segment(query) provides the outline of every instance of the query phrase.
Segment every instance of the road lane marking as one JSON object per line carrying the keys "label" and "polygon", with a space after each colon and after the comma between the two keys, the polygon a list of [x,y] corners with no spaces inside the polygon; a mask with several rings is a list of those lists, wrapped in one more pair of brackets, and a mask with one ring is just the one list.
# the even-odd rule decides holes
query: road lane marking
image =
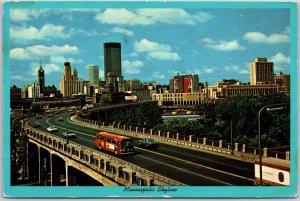
{"label": "road lane marking", "polygon": [[[197,176],[202,177],[206,179],[215,181],[221,183],[232,186],[234,185],[220,180],[208,177],[194,172],[178,167],[170,165],[160,161],[155,161],[155,162],[163,164],[166,166],[167,166],[177,169],[181,171],[188,172],[190,174],[196,175]],[[150,158],[152,161],[152,158],[147,157],[140,155],[138,155],[139,157],[146,158],[149,160]]]}
{"label": "road lane marking", "polygon": [[[170,158],[183,162],[200,167],[204,168],[217,172],[224,174],[225,174],[242,179],[247,180],[252,182],[254,180],[242,176],[227,172],[213,168],[203,165],[189,161],[172,156],[164,154],[157,152],[152,151],[148,149],[144,149],[139,147],[135,147],[136,149],[140,149],[152,153],[166,157]],[[82,133],[80,134],[85,135],[89,137],[95,137],[81,132],[75,131],[74,132]],[[75,125],[78,125],[73,123],[75,122],[70,121],[68,117],[67,121]],[[46,122],[50,124],[47,118]],[[61,128],[63,127],[58,127]],[[85,127],[84,125],[83,127]],[[64,127],[63,129],[65,129]]]}
{"label": "road lane marking", "polygon": [[94,136],[93,136],[89,134],[88,134],[78,131],[70,129],[67,129],[63,127],[59,126],[56,125],[49,122],[49,119],[47,119],[46,122],[47,123],[50,125],[54,126],[58,128],[64,129],[65,130],[69,130],[74,132],[79,133],[86,136],[94,138]]}
{"label": "road lane marking", "polygon": [[183,162],[193,165],[204,168],[214,171],[225,174],[236,177],[246,180],[251,181],[253,181],[253,179],[250,179],[242,176],[227,172],[213,168],[203,165],[189,161],[182,159],[172,156],[164,154],[158,152],[152,151],[148,149],[138,148],[139,149],[155,154],[160,155],[165,157],[170,158]]}

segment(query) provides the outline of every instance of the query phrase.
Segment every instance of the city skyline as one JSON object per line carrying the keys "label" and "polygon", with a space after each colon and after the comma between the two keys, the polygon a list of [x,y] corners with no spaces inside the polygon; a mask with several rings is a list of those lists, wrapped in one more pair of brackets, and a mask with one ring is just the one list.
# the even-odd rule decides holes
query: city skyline
{"label": "city skyline", "polygon": [[88,80],[88,65],[98,65],[100,77],[103,81],[104,75],[104,52],[103,43],[108,42],[120,42],[122,46],[122,73],[125,80],[138,79],[143,82],[156,81],[162,84],[168,84],[170,78],[177,74],[198,74],[200,82],[208,82],[210,85],[223,79],[237,79],[243,82],[249,82],[249,64],[257,57],[266,57],[270,62],[274,62],[274,74],[280,71],[289,75],[290,52],[289,9],[235,9],[230,12],[226,9],[103,9],[12,9],[10,15],[11,22],[10,31],[10,43],[11,85],[21,86],[33,83],[37,78],[37,71],[40,66],[39,62],[41,59],[45,74],[46,85],[59,85],[59,79],[63,72],[63,63],[67,61],[71,62],[71,66],[77,68],[78,76]]}

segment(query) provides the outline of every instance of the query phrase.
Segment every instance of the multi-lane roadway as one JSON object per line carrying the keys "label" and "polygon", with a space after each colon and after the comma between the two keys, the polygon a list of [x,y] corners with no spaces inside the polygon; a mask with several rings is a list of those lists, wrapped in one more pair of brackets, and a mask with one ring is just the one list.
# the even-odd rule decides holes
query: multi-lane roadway
{"label": "multi-lane roadway", "polygon": [[[161,143],[160,146],[150,149],[135,147],[135,154],[127,156],[118,156],[120,158],[143,168],[178,181],[190,186],[248,186],[253,185],[254,171],[254,167],[253,163],[246,162],[227,157],[223,155],[218,155],[184,148]],[[62,133],[67,130],[71,130],[77,134],[76,138],[68,139],[70,140],[83,145],[93,148],[95,148],[93,141],[95,133],[98,130],[80,125],[79,125],[67,119],[68,113],[61,113],[50,117],[45,115],[40,119],[33,119],[28,122],[28,125],[34,127],[34,122],[39,122],[40,127],[35,128],[48,133],[62,137]],[[49,132],[45,129],[52,125],[56,126],[59,130],[56,132]],[[59,121],[59,117],[63,117],[63,121]]]}

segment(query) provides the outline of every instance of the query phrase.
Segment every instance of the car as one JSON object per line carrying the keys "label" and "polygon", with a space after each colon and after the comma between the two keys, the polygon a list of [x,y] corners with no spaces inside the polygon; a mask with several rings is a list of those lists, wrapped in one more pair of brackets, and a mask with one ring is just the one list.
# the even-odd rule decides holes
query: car
{"label": "car", "polygon": [[58,131],[58,128],[54,126],[51,126],[47,128],[47,131],[51,132],[55,132]]}
{"label": "car", "polygon": [[61,134],[64,136],[62,137],[67,138],[72,138],[77,137],[76,133],[75,133],[72,131],[67,131]]}
{"label": "car", "polygon": [[41,127],[40,123],[38,122],[34,122],[34,127],[37,127],[35,128],[40,127]]}
{"label": "car", "polygon": [[58,121],[63,121],[63,119],[64,118],[60,117],[59,116]]}
{"label": "car", "polygon": [[155,147],[159,145],[159,143],[155,141],[151,138],[145,138],[141,140],[137,140],[136,143],[136,145],[139,146],[148,147],[146,148],[151,147]]}

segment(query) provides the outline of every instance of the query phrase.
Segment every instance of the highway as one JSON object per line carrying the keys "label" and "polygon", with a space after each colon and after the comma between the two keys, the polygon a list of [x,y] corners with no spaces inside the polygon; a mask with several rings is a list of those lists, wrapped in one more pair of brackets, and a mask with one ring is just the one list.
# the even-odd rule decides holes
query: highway
{"label": "highway", "polygon": [[[193,150],[161,143],[160,146],[150,149],[135,147],[135,154],[126,156],[117,156],[124,160],[151,171],[178,181],[191,186],[253,186],[254,171],[254,167],[253,163],[246,162],[225,157],[221,155],[210,154],[210,153]],[[34,122],[39,122],[41,126],[36,129],[55,135],[62,137],[62,133],[68,129],[74,131],[78,137],[68,140],[93,148],[95,148],[93,141],[95,133],[98,130],[78,125],[66,119],[68,113],[61,113],[51,117],[44,116],[40,119],[34,119],[28,122],[29,126],[33,126]],[[50,133],[45,129],[51,125],[55,125],[58,129],[58,132]],[[63,121],[58,121],[58,117],[63,117]]]}

